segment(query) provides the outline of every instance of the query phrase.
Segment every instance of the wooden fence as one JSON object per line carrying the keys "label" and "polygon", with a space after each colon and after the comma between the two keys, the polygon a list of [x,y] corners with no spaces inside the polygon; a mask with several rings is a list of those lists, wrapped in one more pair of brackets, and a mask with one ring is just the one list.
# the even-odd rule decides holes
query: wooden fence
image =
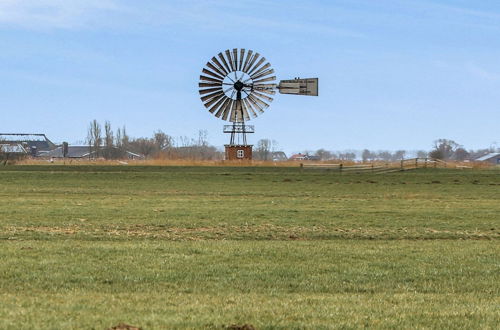
{"label": "wooden fence", "polygon": [[335,171],[349,173],[365,173],[369,172],[374,173],[384,173],[409,170],[421,168],[458,168],[463,169],[472,167],[466,166],[461,166],[453,164],[449,164],[446,162],[438,159],[426,158],[413,158],[409,159],[404,159],[399,162],[387,163],[356,164],[350,165],[345,165],[341,163],[331,164],[300,163],[300,169],[319,169],[331,171]]}

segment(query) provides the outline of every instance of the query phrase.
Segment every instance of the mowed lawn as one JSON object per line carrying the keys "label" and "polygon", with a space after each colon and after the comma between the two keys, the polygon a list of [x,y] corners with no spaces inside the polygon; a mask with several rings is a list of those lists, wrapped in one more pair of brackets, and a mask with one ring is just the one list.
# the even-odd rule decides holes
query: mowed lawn
{"label": "mowed lawn", "polygon": [[290,168],[240,167],[8,166],[0,168],[0,329],[106,329],[122,322],[147,329],[170,328],[222,328],[226,326],[250,324],[259,329],[322,328],[498,328],[500,318],[500,170],[431,169],[385,174],[351,174]]}

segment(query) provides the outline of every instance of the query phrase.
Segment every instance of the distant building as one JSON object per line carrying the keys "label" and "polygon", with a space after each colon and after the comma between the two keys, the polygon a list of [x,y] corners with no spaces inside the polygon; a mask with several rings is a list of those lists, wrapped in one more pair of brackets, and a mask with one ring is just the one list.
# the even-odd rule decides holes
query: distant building
{"label": "distant building", "polygon": [[318,156],[314,156],[306,154],[305,155],[300,153],[296,154],[295,154],[290,157],[289,160],[297,160],[295,161],[303,160],[307,160],[318,161],[322,159]]}
{"label": "distant building", "polygon": [[287,158],[286,154],[282,151],[275,151],[277,152],[272,152],[272,160],[275,161],[286,161],[287,159]]}
{"label": "distant building", "polygon": [[322,159],[319,156],[309,155],[308,154],[306,160],[320,161]]}
{"label": "distant building", "polygon": [[[59,146],[52,150],[39,153],[39,157],[48,158],[62,158],[83,159],[88,158],[93,159],[97,158],[94,151],[88,146],[67,146],[66,154],[65,158],[63,152],[64,151],[63,146]],[[143,155],[138,154],[128,151],[124,151],[125,157],[123,157],[131,160],[144,159]],[[102,147],[101,150],[105,150]],[[112,147],[116,149],[116,147]]]}
{"label": "distant building", "polygon": [[24,148],[26,152],[34,156],[38,155],[39,151],[48,151],[56,148],[56,145],[47,138],[45,134],[14,133],[0,133],[0,143],[6,145],[20,145]]}
{"label": "distant building", "polygon": [[0,153],[11,154],[25,155],[28,153],[24,147],[20,144],[0,144]]}
{"label": "distant building", "polygon": [[497,165],[500,165],[500,153],[490,153],[488,154],[476,159],[475,161],[486,162]]}
{"label": "distant building", "polygon": [[290,157],[289,160],[295,160],[293,161],[303,160],[307,160],[308,155],[303,155],[305,154],[297,153],[299,154],[295,154]]}

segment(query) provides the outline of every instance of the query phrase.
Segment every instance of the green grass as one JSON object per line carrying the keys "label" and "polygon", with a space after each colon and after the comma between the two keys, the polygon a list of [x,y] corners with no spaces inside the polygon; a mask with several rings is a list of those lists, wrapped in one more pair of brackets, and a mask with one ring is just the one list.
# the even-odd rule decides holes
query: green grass
{"label": "green grass", "polygon": [[219,328],[233,324],[251,324],[258,328],[496,328],[500,322],[500,173],[496,170],[463,171],[436,169],[378,175],[372,174],[342,174],[293,168],[33,166],[17,166],[0,168],[0,328],[65,328],[104,329],[123,322],[149,329],[164,328]]}

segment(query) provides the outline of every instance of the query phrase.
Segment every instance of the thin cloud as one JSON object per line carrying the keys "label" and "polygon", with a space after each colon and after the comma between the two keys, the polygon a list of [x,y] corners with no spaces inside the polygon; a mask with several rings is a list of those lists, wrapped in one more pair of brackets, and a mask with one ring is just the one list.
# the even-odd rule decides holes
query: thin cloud
{"label": "thin cloud", "polygon": [[116,11],[120,8],[115,0],[0,0],[0,24],[10,26],[26,28],[73,28],[87,26],[92,23],[92,18],[96,13],[103,12]]}
{"label": "thin cloud", "polygon": [[[261,1],[260,7],[258,0],[236,2],[232,1],[220,0],[216,1],[203,1],[165,2],[151,3],[145,8],[138,7],[134,9],[135,19],[151,26],[189,26],[205,31],[231,31],[235,34],[239,31],[266,30],[270,32],[282,30],[287,32],[294,31],[306,33],[317,33],[333,35],[342,37],[361,38],[366,36],[358,31],[334,26],[331,22],[327,23],[315,21],[316,15],[305,15],[301,6],[288,4],[292,6],[290,10],[292,17],[283,15],[283,3]],[[265,12],[258,8],[266,8]]]}
{"label": "thin cloud", "polygon": [[466,70],[471,74],[475,76],[486,80],[495,81],[500,81],[500,75],[498,72],[494,72],[486,69],[474,63],[468,63],[466,67]]}
{"label": "thin cloud", "polygon": [[463,7],[448,5],[433,3],[432,4],[434,7],[439,8],[468,16],[471,16],[479,18],[484,18],[498,20],[500,19],[500,13],[499,13],[488,11],[473,9],[471,9]]}
{"label": "thin cloud", "polygon": [[[266,28],[332,35],[355,38],[365,37],[362,33],[301,17],[299,7],[295,8],[296,19],[281,15],[283,3],[266,2],[257,0],[236,2],[224,0],[212,1],[151,1],[145,0],[134,3],[129,1],[109,0],[0,0],[0,26],[34,29],[58,29],[97,28],[110,25],[126,28],[131,26],[142,27],[182,26],[193,27],[215,31],[238,28],[245,29]],[[264,13],[256,8],[267,8]]]}
{"label": "thin cloud", "polygon": [[500,28],[500,12],[492,7],[490,10],[478,9],[470,9],[472,8],[457,5],[447,4],[440,1],[433,1],[417,0],[419,1],[405,2],[405,4],[410,4],[415,7],[424,8],[428,10],[431,8],[433,13],[440,14],[443,20],[450,21],[480,28]]}

